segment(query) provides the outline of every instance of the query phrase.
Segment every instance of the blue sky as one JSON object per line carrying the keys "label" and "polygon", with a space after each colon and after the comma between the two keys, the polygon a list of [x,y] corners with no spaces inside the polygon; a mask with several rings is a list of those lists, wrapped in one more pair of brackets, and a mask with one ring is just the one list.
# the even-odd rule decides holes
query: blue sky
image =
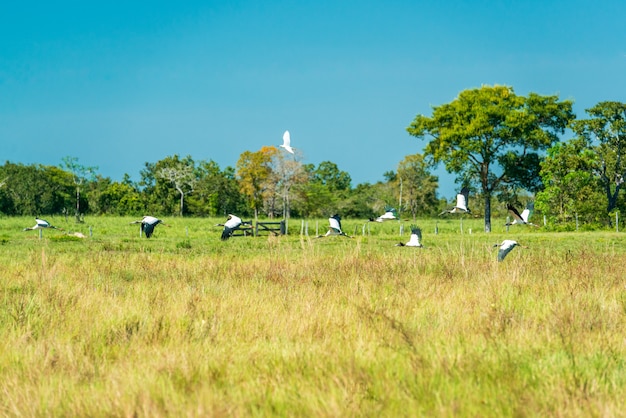
{"label": "blue sky", "polygon": [[[432,106],[451,102],[462,90],[497,84],[511,86],[517,94],[536,93],[574,100],[576,113],[583,118],[585,109],[605,100],[626,101],[626,1],[611,1],[379,1],[201,1],[167,2],[155,0],[124,2],[47,1],[7,2],[0,7],[0,159],[17,163],[59,165],[65,156],[77,157],[80,164],[99,167],[100,174],[120,181],[126,172],[136,181],[145,162],[155,162],[173,154],[218,162],[221,167],[234,166],[242,151],[258,151],[263,145],[280,145],[283,131],[290,130],[293,146],[303,151],[303,163],[333,162],[352,176],[353,184],[383,180],[383,172],[394,170],[405,155],[421,152],[425,142],[408,135],[406,128],[417,114],[431,115]],[[456,188],[452,177],[439,168],[441,196],[452,197]]]}

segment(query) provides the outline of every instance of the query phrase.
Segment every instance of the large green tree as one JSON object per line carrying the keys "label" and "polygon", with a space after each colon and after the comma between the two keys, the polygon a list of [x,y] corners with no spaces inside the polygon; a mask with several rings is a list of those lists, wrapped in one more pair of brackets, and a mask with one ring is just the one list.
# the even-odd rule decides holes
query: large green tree
{"label": "large green tree", "polygon": [[190,195],[186,202],[191,213],[197,216],[225,216],[230,213],[236,214],[240,216],[248,216],[249,212],[242,195],[239,190],[239,184],[235,178],[235,172],[233,167],[228,166],[222,170],[214,160],[200,161],[197,166],[198,180],[195,186],[194,193]]}
{"label": "large green tree", "polygon": [[55,166],[47,166],[36,164],[31,165],[15,164],[7,161],[4,166],[0,167],[0,177],[9,179],[2,189],[2,204],[3,210],[6,214],[39,216],[39,215],[60,213],[64,212],[67,203],[72,204],[73,187],[71,174]]}
{"label": "large green tree", "polygon": [[351,188],[351,177],[347,172],[340,170],[336,164],[330,161],[322,161],[315,170],[310,166],[305,167],[310,171],[311,181],[324,185],[332,192],[347,191]]}
{"label": "large green tree", "polygon": [[146,162],[144,168],[140,172],[141,179],[139,183],[140,190],[144,198],[147,211],[156,214],[178,214],[182,216],[185,210],[184,203],[184,196],[188,194],[193,190],[192,186],[195,181],[195,173],[194,171],[195,163],[190,155],[182,158],[175,154],[153,163]]}
{"label": "large green tree", "polygon": [[597,222],[603,202],[602,195],[598,188],[598,180],[594,173],[594,169],[597,165],[598,155],[589,147],[584,139],[577,138],[566,142],[561,142],[548,149],[547,156],[541,164],[541,175],[545,188],[537,193],[535,205],[538,210],[549,217],[551,223],[564,223],[571,222],[577,217],[586,222]]}
{"label": "large green tree", "polygon": [[597,163],[594,170],[607,201],[607,212],[611,212],[617,205],[619,193],[623,186],[626,175],[626,103],[607,101],[599,103],[586,111],[591,118],[573,121],[571,125],[573,131],[586,141],[597,157]]}
{"label": "large green tree", "polygon": [[183,217],[184,209],[184,202],[185,196],[192,193],[197,182],[195,164],[191,156],[181,159],[176,155],[168,161],[168,164],[164,164],[157,170],[156,175],[158,179],[164,180],[173,186],[180,198],[179,205],[179,216]]}
{"label": "large green tree", "polygon": [[336,164],[330,161],[323,161],[316,167],[312,164],[307,164],[303,166],[305,172],[308,179],[304,184],[297,185],[297,200],[294,205],[297,210],[301,215],[306,217],[313,216],[320,216],[325,217],[337,212],[343,213],[349,203],[348,198],[351,186],[351,177],[347,172],[340,170]]}
{"label": "large green tree", "polygon": [[144,201],[139,190],[132,182],[126,173],[123,182],[114,182],[110,178],[98,176],[96,181],[90,183],[88,192],[90,205],[89,205],[91,213],[118,215],[141,215],[145,211]]}
{"label": "large green tree", "polygon": [[491,232],[491,197],[500,187],[524,181],[524,173],[534,170],[532,162],[539,163],[537,152],[546,149],[556,142],[574,116],[571,100],[559,101],[558,96],[546,96],[530,93],[527,97],[516,95],[510,86],[484,86],[480,88],[462,91],[451,103],[433,107],[432,117],[417,115],[407,129],[410,134],[421,139],[428,137],[432,138],[425,148],[425,155],[434,164],[442,162],[448,172],[457,173],[457,179],[473,185],[481,192],[485,207],[484,219],[486,232]]}

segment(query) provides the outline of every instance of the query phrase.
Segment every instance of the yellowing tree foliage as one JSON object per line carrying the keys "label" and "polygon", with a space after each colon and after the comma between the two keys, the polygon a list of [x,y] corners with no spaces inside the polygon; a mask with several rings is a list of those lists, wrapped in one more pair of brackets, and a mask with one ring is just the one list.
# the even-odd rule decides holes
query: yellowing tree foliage
{"label": "yellowing tree foliage", "polygon": [[254,209],[255,221],[258,217],[258,211],[263,203],[264,192],[267,187],[267,179],[272,175],[271,163],[274,156],[278,151],[277,147],[270,146],[264,146],[259,151],[255,152],[246,151],[241,154],[236,166],[236,174],[239,180],[241,192],[248,197],[250,205]]}

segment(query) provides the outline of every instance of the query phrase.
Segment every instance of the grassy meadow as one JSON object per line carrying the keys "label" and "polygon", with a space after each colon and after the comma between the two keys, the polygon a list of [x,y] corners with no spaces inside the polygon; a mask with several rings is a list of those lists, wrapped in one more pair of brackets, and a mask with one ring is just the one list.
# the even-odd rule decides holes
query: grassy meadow
{"label": "grassy meadow", "polygon": [[[312,238],[326,231],[327,220],[308,221],[309,237],[300,235],[301,221],[291,220],[288,236],[237,237],[221,243],[219,219],[163,218],[170,227],[158,226],[152,239],[140,238],[138,225],[128,225],[132,218],[88,218],[80,225],[59,217],[46,218],[66,231],[22,231],[34,218],[0,218],[0,416],[241,417],[246,416],[333,417],[356,416],[516,416],[611,417],[626,416],[626,240],[623,232],[544,232],[541,228],[511,227],[507,233],[501,219],[493,219],[493,233],[484,234],[481,219],[460,219],[420,220],[425,248],[397,247],[393,244],[408,240],[408,220],[402,237],[398,222],[364,225],[363,221],[344,220],[344,230],[353,237]],[[501,264],[492,245],[508,237],[529,248],[515,248]],[[76,231],[88,236],[83,239],[66,234]]]}

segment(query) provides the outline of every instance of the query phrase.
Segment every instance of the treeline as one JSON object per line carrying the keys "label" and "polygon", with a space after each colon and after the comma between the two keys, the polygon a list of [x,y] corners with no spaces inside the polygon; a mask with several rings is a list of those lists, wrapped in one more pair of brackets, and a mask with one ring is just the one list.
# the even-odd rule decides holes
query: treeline
{"label": "treeline", "polygon": [[155,214],[162,216],[222,216],[233,213],[246,217],[261,216],[272,217],[326,217],[335,212],[341,213],[344,217],[367,218],[380,215],[387,205],[398,206],[403,198],[402,208],[410,214],[434,214],[442,203],[436,199],[437,178],[431,175],[421,155],[408,155],[397,167],[404,177],[400,189],[398,172],[392,171],[384,174],[385,180],[374,184],[359,184],[353,187],[350,175],[329,160],[316,165],[300,163],[297,156],[288,155],[275,147],[265,147],[256,152],[243,152],[235,167],[221,167],[214,161],[196,161],[191,157],[169,156],[154,163],[146,162],[138,181],[133,181],[127,173],[120,182],[98,174],[97,167],[85,167],[74,157],[65,157],[58,167],[36,164],[26,165],[7,161],[0,168],[0,213],[7,215],[41,216],[51,214],[63,214],[81,219],[84,215],[132,215]]}
{"label": "treeline", "polygon": [[[470,207],[474,216],[484,215],[486,231],[490,231],[492,210],[499,217],[506,214],[507,202],[521,208],[531,201],[551,226],[570,228],[574,223],[602,227],[610,225],[626,208],[623,191],[626,174],[626,103],[605,101],[585,110],[587,117],[579,118],[572,112],[572,101],[531,93],[527,96],[516,95],[510,86],[484,86],[478,89],[466,90],[450,103],[434,107],[431,116],[417,115],[406,131],[411,135],[427,141],[423,154],[407,155],[394,170],[383,173],[384,181],[354,185],[349,174],[330,161],[304,165],[300,154],[293,155],[275,147],[243,152],[234,167],[221,167],[214,161],[194,161],[191,156],[170,155],[159,161],[146,163],[136,183],[126,174],[120,183],[98,174],[97,167],[85,167],[72,157],[65,157],[59,166],[27,165],[6,162],[0,169],[0,213],[10,215],[73,214],[79,219],[86,214],[103,215],[224,216],[231,212],[244,217],[327,217],[336,212],[347,218],[370,218],[382,214],[387,206],[395,207],[404,219],[437,214],[448,203],[437,198],[438,178],[430,173],[438,162],[456,176],[460,186],[467,186],[471,189]],[[562,142],[558,137],[566,132],[573,132],[573,137]]]}
{"label": "treeline", "polygon": [[[491,230],[492,201],[520,204],[520,194],[526,194],[525,200],[536,199],[536,208],[554,225],[577,223],[610,225],[616,212],[624,209],[623,189],[626,172],[626,103],[605,101],[585,110],[586,116],[579,117],[574,113],[572,100],[560,100],[557,95],[547,96],[530,93],[526,96],[516,95],[512,87],[495,85],[462,91],[452,102],[433,107],[431,115],[418,114],[407,128],[409,134],[427,142],[424,148],[424,155],[430,162],[443,164],[449,172],[455,173],[459,182],[473,190],[473,195],[482,199],[486,233]],[[564,142],[559,137],[568,132],[573,132],[574,137]]]}

